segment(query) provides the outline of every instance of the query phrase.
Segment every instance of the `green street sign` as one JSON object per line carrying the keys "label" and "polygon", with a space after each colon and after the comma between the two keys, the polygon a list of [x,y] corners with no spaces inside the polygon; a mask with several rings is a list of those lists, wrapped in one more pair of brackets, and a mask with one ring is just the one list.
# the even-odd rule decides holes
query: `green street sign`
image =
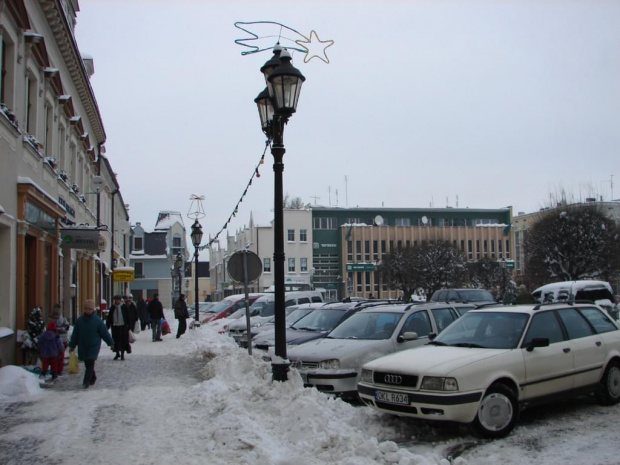
{"label": "green street sign", "polygon": [[375,271],[376,267],[377,266],[373,263],[348,263],[350,264],[346,264],[346,271],[349,272],[370,272]]}

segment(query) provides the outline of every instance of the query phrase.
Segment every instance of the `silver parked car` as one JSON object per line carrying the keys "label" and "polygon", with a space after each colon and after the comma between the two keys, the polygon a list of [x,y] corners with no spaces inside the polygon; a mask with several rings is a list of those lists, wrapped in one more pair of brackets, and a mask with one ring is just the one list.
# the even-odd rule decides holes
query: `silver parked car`
{"label": "silver parked car", "polygon": [[462,314],[475,307],[470,304],[461,304],[432,303],[418,305],[414,304],[382,305],[361,310],[354,314],[334,328],[325,338],[317,339],[291,348],[288,353],[292,366],[298,369],[306,386],[312,386],[323,392],[349,397],[357,397],[357,385],[361,366],[367,362],[384,355],[426,344],[431,334],[438,334]]}

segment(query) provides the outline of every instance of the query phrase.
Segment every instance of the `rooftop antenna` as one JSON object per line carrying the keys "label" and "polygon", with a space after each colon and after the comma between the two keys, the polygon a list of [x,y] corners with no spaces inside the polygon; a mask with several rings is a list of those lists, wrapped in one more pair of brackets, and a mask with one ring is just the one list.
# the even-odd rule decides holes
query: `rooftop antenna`
{"label": "rooftop antenna", "polygon": [[314,204],[317,205],[317,200],[318,200],[321,198],[317,196],[310,196],[310,198],[314,199]]}
{"label": "rooftop antenna", "polygon": [[336,206],[338,206],[338,189],[335,189],[336,202]]}

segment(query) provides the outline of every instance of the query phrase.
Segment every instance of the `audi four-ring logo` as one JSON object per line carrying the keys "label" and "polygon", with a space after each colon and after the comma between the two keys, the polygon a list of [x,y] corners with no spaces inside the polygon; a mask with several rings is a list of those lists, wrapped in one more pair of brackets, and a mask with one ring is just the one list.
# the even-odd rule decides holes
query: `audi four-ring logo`
{"label": "audi four-ring logo", "polygon": [[384,382],[388,384],[402,384],[402,377],[398,375],[391,375],[389,374],[384,376]]}

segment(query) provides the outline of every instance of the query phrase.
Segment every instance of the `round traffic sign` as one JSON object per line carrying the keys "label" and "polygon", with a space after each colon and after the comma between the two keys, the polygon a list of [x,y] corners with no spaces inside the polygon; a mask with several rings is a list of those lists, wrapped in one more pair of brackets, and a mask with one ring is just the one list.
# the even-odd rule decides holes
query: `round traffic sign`
{"label": "round traffic sign", "polygon": [[244,271],[244,266],[247,270],[247,281],[250,282],[257,280],[262,273],[262,263],[259,257],[253,252],[244,250],[237,252],[229,259],[227,269],[230,276],[237,282],[243,283],[245,274]]}

